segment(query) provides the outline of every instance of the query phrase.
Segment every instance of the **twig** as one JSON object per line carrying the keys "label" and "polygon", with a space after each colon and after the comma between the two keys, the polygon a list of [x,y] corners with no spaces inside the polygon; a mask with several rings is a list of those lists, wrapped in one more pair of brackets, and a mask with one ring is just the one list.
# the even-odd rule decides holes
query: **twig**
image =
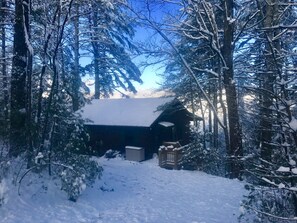
{"label": "twig", "polygon": [[248,208],[252,210],[257,213],[270,217],[281,220],[291,221],[295,221],[295,222],[297,221],[297,217],[290,218],[286,217],[282,217],[278,216],[265,212],[258,210],[252,207],[247,205],[243,205],[243,206]]}

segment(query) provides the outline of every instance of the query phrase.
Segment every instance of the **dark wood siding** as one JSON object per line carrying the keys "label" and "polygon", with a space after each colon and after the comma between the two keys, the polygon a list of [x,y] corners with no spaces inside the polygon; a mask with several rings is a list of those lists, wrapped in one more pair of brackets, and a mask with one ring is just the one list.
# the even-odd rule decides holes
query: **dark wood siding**
{"label": "dark wood siding", "polygon": [[185,110],[172,111],[168,111],[163,113],[155,122],[153,126],[158,129],[158,133],[160,138],[164,141],[169,141],[168,138],[168,132],[171,131],[171,127],[167,127],[169,129],[165,130],[164,129],[165,127],[159,126],[158,123],[162,121],[170,122],[174,124],[174,134],[171,138],[171,141],[178,141],[183,145],[189,143],[190,137],[190,121],[192,120],[191,115],[188,111],[184,109]]}
{"label": "dark wood siding", "polygon": [[[183,145],[187,144],[189,141],[190,132],[189,127],[189,123],[191,119],[191,115],[186,109],[182,109],[176,110],[172,109],[170,110],[165,110],[159,118],[149,127],[140,127],[118,126],[101,126],[89,125],[87,126],[90,137],[90,146],[92,154],[102,156],[108,149],[118,150],[124,153],[125,151],[125,146],[136,146],[145,148],[145,155],[146,159],[152,157],[153,153],[157,153],[160,145],[165,141],[179,141]],[[163,121],[174,123],[174,127],[164,127],[158,123]]]}
{"label": "dark wood siding", "polygon": [[151,156],[154,151],[153,144],[153,134],[150,128],[146,127],[134,127],[112,126],[97,126],[89,125],[87,127],[90,134],[90,145],[92,149],[92,154],[102,156],[106,151],[110,149],[117,150],[123,152],[125,151],[125,146],[136,146],[145,148],[145,153],[146,157]]}

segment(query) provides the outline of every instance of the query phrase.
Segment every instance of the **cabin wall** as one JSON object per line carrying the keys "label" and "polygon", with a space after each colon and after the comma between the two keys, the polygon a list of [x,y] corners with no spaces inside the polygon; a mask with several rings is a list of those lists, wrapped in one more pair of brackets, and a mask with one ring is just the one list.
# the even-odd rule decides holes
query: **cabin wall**
{"label": "cabin wall", "polygon": [[[175,134],[171,137],[171,141],[178,141],[183,145],[188,144],[190,141],[190,124],[191,118],[186,110],[181,110],[177,111],[169,112],[164,113],[161,117],[158,118],[154,124],[154,129],[158,130],[155,134],[157,135],[159,143],[161,143],[164,141],[168,141],[168,135],[171,128],[169,127],[163,127],[157,124],[160,122],[164,121],[173,123],[175,125],[174,130]],[[168,129],[167,131],[165,130]]]}
{"label": "cabin wall", "polygon": [[145,154],[146,158],[151,157],[154,151],[154,147],[153,132],[149,127],[134,127],[112,126],[98,126],[88,125],[87,128],[90,135],[90,146],[92,149],[91,153],[95,155],[102,156],[107,150],[111,149],[119,151],[123,153],[125,152],[125,146],[130,146],[145,147]]}

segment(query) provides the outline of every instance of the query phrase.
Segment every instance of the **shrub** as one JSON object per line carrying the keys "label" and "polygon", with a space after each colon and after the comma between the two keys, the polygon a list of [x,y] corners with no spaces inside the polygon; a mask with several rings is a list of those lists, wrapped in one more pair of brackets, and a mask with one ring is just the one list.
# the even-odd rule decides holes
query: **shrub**
{"label": "shrub", "polygon": [[[52,161],[56,163],[62,165],[54,165],[55,171],[61,178],[62,185],[62,189],[67,193],[69,200],[76,201],[79,196],[86,187],[86,186],[90,186],[94,183],[96,178],[100,178],[103,170],[100,166],[97,161],[90,156],[81,154],[82,151],[86,151],[87,143],[89,139],[88,135],[84,128],[82,120],[77,119],[73,119],[70,126],[66,129],[64,138],[69,138],[64,144],[65,140],[55,145],[53,152]],[[56,135],[61,141],[60,136]]]}
{"label": "shrub", "polygon": [[95,160],[91,160],[89,156],[81,155],[73,155],[67,162],[68,166],[64,166],[58,169],[60,173],[60,177],[61,179],[62,185],[61,189],[65,191],[68,195],[68,199],[72,201],[76,201],[80,195],[85,189],[86,187],[94,184],[96,177],[100,178],[103,170]]}
{"label": "shrub", "polygon": [[181,160],[182,167],[183,169],[190,170],[200,170],[205,172],[208,173],[216,175],[224,175],[224,162],[223,155],[220,155],[219,149],[209,148],[203,148],[203,138],[200,131],[199,132],[198,128],[193,128],[191,132],[191,139],[192,137],[191,143],[184,147],[182,161]]}
{"label": "shrub", "polygon": [[250,191],[248,195],[242,204],[242,210],[243,210],[239,219],[240,222],[253,222],[258,223],[262,222],[277,223],[286,223],[293,222],[294,212],[295,209],[294,204],[294,193],[296,192],[280,189],[282,188],[273,188],[265,186],[256,186],[250,185],[245,187]]}
{"label": "shrub", "polygon": [[118,157],[120,157],[121,156],[120,151],[112,150],[111,149],[107,151],[106,152],[104,155],[104,157],[108,159],[112,159]]}

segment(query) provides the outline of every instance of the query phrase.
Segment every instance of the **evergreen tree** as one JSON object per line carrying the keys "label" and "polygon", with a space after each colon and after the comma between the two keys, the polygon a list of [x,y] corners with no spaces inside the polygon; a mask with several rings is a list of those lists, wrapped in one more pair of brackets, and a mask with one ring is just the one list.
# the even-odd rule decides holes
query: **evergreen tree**
{"label": "evergreen tree", "polygon": [[[243,167],[239,159],[243,156],[242,136],[237,99],[237,94],[236,81],[234,75],[234,48],[235,44],[234,39],[236,33],[235,26],[236,20],[234,19],[236,10],[233,1],[216,2],[202,1],[183,1],[183,19],[178,26],[175,26],[175,32],[179,33],[181,41],[176,47],[174,51],[184,59],[188,66],[182,65],[180,71],[181,76],[189,73],[189,69],[191,69],[191,77],[198,82],[201,87],[197,93],[201,94],[202,87],[206,93],[208,90],[207,100],[215,117],[212,124],[211,112],[209,112],[210,121],[209,126],[214,128],[215,139],[210,141],[217,147],[218,143],[218,123],[222,127],[225,137],[226,152],[228,153],[228,175],[232,178],[240,177],[242,173]],[[218,103],[223,113],[223,117],[221,121],[218,116]],[[226,101],[223,100],[223,93],[226,97]],[[207,96],[203,94],[203,100]],[[212,96],[213,102],[209,101]],[[177,65],[173,70],[175,73]],[[169,67],[175,67],[170,64]],[[172,42],[172,45],[177,43]],[[183,62],[180,59],[179,63]],[[218,91],[220,95],[218,98]]]}
{"label": "evergreen tree", "polygon": [[[256,81],[249,86],[256,99],[254,105],[254,111],[253,118],[258,121],[255,130],[258,134],[254,146],[257,149],[252,150],[255,159],[250,160],[252,165],[248,172],[252,173],[254,186],[249,187],[250,193],[245,204],[249,211],[257,214],[259,219],[274,222],[286,222],[291,220],[297,213],[297,200],[296,191],[292,190],[296,185],[294,178],[294,169],[296,165],[296,137],[293,123],[296,118],[296,109],[292,105],[296,103],[295,74],[292,68],[294,65],[294,51],[296,35],[290,30],[294,29],[294,22],[296,18],[294,7],[289,4],[276,1],[270,1],[268,2],[260,1],[252,6],[257,10],[257,20],[254,20],[256,30],[254,30],[254,40],[250,45],[250,54],[245,54],[250,56],[253,67],[249,71]],[[273,209],[267,209],[267,206],[273,206]]]}
{"label": "evergreen tree", "polygon": [[[10,154],[16,156],[26,156],[27,168],[26,172],[39,168],[43,172],[47,166],[49,175],[60,176],[63,189],[69,194],[69,199],[75,201],[81,192],[85,185],[91,184],[100,175],[102,170],[98,164],[88,156],[80,155],[88,150],[87,146],[88,136],[84,129],[83,122],[74,112],[84,104],[82,88],[87,89],[80,78],[87,73],[94,74],[94,67],[96,67],[95,77],[101,79],[95,83],[100,90],[99,95],[108,97],[116,89],[121,88],[135,92],[133,81],[140,82],[140,72],[131,59],[131,53],[136,50],[131,41],[134,33],[131,20],[127,16],[127,12],[122,1],[85,0],[81,1],[74,0],[60,1],[24,0],[7,1],[1,0],[0,27],[1,47],[0,66],[0,106],[1,110],[0,115],[1,128],[6,125],[5,131],[10,131]],[[81,66],[81,55],[85,53],[91,53],[91,64],[85,68]],[[0,165],[2,169],[5,158],[1,150]],[[11,29],[11,21],[14,21],[14,29]],[[98,61],[97,65],[93,67],[94,61]],[[3,176],[1,171],[0,176],[0,183]],[[9,9],[10,8],[15,11],[14,15]],[[1,137],[5,134],[0,130]]]}
{"label": "evergreen tree", "polygon": [[132,44],[131,39],[134,34],[133,25],[127,14],[127,10],[125,10],[124,5],[121,1],[110,1],[110,2],[94,0],[95,1],[91,1],[89,11],[87,23],[88,29],[85,36],[89,40],[82,48],[92,54],[92,60],[90,64],[86,66],[86,70],[95,77],[95,98],[106,97],[113,94],[114,90],[121,88],[135,93],[136,89],[133,85],[133,81],[142,83],[140,78],[141,74],[139,70],[132,61],[131,57],[131,53],[136,51],[136,47]]}

